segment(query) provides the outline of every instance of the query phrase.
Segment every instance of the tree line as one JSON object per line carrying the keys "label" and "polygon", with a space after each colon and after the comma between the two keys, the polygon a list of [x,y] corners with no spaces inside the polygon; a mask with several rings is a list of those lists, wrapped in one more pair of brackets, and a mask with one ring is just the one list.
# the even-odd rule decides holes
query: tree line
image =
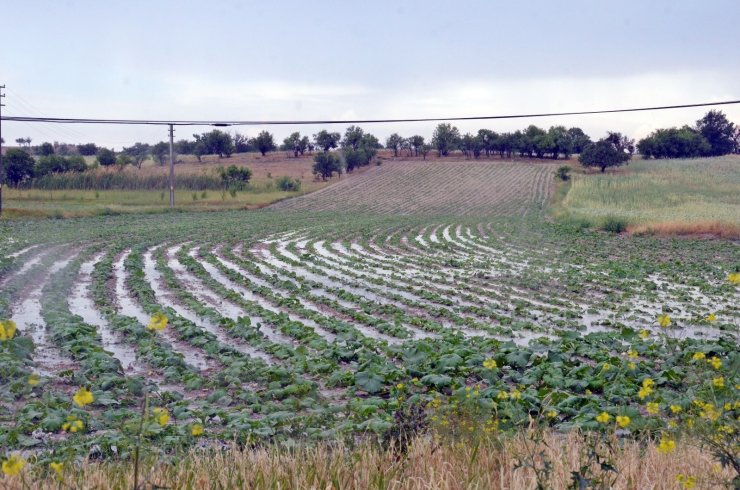
{"label": "tree line", "polygon": [[[348,127],[343,133],[322,130],[311,136],[293,132],[278,146],[272,133],[264,130],[252,138],[215,129],[211,131],[193,135],[193,140],[181,139],[173,143],[174,152],[179,155],[194,155],[200,162],[205,154],[226,158],[235,153],[259,152],[264,156],[269,152],[280,150],[297,157],[316,151],[313,171],[319,178],[328,179],[335,173],[351,172],[356,168],[368,165],[382,148],[392,151],[394,156],[425,157],[434,150],[440,158],[458,150],[467,158],[494,157],[507,158],[520,157],[557,160],[577,153],[582,164],[604,169],[628,162],[635,149],[646,158],[685,158],[740,153],[740,126],[734,126],[721,111],[711,110],[693,126],[659,129],[637,143],[617,132],[608,132],[607,136],[595,142],[579,127],[552,126],[546,129],[531,125],[522,130],[501,133],[488,129],[481,129],[474,133],[461,134],[458,128],[449,123],[440,123],[436,127],[429,142],[419,134],[405,137],[393,132],[383,143],[374,135],[355,125]],[[18,147],[9,149],[5,155],[6,181],[12,185],[53,173],[80,172],[89,169],[83,156],[95,156],[96,164],[106,167],[117,166],[121,169],[131,164],[139,169],[148,158],[163,166],[169,157],[169,143],[164,141],[152,144],[138,142],[117,152],[91,143],[75,145],[45,142],[37,146],[31,146],[32,138],[17,138]]]}

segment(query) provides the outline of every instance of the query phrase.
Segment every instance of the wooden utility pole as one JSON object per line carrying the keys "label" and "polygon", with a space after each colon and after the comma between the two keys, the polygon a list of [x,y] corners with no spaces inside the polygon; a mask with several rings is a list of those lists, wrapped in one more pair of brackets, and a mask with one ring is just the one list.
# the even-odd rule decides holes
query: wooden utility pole
{"label": "wooden utility pole", "polygon": [[174,125],[170,123],[169,126],[169,149],[170,171],[169,179],[170,191],[170,208],[174,208],[175,198],[175,193],[174,195],[175,187],[174,160],[173,142],[174,130]]}

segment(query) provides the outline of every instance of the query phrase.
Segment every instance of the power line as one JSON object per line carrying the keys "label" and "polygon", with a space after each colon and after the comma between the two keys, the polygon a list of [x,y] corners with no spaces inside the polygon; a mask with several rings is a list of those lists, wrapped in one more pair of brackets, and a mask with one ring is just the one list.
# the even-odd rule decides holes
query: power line
{"label": "power line", "polygon": [[52,117],[3,116],[2,120],[19,122],[40,123],[87,124],[149,125],[208,126],[258,126],[281,125],[362,124],[456,121],[509,119],[604,114],[664,110],[739,104],[740,100],[660,106],[619,109],[526,114],[447,117],[371,119],[325,120],[164,120],[118,119],[74,118]]}

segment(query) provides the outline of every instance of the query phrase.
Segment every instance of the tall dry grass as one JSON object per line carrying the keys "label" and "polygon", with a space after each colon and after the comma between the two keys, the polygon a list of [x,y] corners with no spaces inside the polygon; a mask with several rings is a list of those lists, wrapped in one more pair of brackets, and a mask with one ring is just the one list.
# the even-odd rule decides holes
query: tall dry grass
{"label": "tall dry grass", "polygon": [[[440,443],[426,437],[416,439],[405,456],[367,443],[355,448],[338,445],[323,445],[290,449],[277,447],[248,450],[233,448],[221,451],[204,449],[190,452],[170,463],[150,461],[143,472],[149,488],[201,489],[207,488],[334,489],[504,489],[520,490],[537,488],[538,481],[532,468],[517,468],[520,457],[541,467],[546,459],[552,463],[550,478],[539,482],[546,488],[568,488],[572,482],[571,472],[581,468],[590,447],[580,433],[573,432],[566,435],[549,432],[537,443],[522,434],[499,439],[488,439],[478,444]],[[722,488],[721,480],[731,478],[732,474],[718,468],[710,455],[682,440],[672,454],[659,454],[654,443],[611,440],[616,447],[613,458],[617,473],[612,489],[666,489],[683,488],[676,478],[678,474],[695,476],[697,488]],[[65,468],[63,480],[65,486],[73,488],[131,489],[133,480],[131,464],[121,463],[86,463],[77,468]],[[27,470],[24,475],[26,488],[57,489],[60,483],[50,470],[45,476]],[[21,488],[20,476],[10,480],[0,480],[0,487]]]}

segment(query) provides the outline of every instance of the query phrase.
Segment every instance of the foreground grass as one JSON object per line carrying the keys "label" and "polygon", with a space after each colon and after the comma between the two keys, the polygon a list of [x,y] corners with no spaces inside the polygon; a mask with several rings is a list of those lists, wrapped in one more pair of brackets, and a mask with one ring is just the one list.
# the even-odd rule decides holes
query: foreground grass
{"label": "foreground grass", "polygon": [[563,210],[569,218],[585,220],[598,226],[607,221],[621,220],[632,232],[682,233],[709,233],[722,236],[735,237],[740,235],[740,159],[736,155],[716,158],[684,160],[635,160],[627,167],[604,174],[575,174],[568,195],[562,201]]}
{"label": "foreground grass", "polygon": [[[250,449],[229,448],[224,450],[206,449],[194,450],[180,456],[145,459],[140,468],[138,482],[146,488],[197,488],[404,489],[445,489],[474,488],[497,489],[567,488],[573,485],[575,471],[596,488],[693,488],[720,488],[729,484],[733,475],[719,466],[709,455],[688,441],[682,441],[671,454],[660,453],[655,442],[642,443],[605,438],[598,447],[578,432],[563,434],[548,432],[536,444],[527,433],[466,443],[439,442],[430,437],[417,438],[405,453],[368,443],[352,448],[340,445],[288,448],[275,446]],[[134,488],[134,464],[126,462],[100,463],[87,461],[76,465],[66,463],[59,477],[48,465],[27,465],[21,474],[0,480],[3,488],[88,488],[113,489]],[[612,447],[607,461],[614,466],[614,471],[603,469],[589,457],[595,447],[602,452],[608,444]]]}

